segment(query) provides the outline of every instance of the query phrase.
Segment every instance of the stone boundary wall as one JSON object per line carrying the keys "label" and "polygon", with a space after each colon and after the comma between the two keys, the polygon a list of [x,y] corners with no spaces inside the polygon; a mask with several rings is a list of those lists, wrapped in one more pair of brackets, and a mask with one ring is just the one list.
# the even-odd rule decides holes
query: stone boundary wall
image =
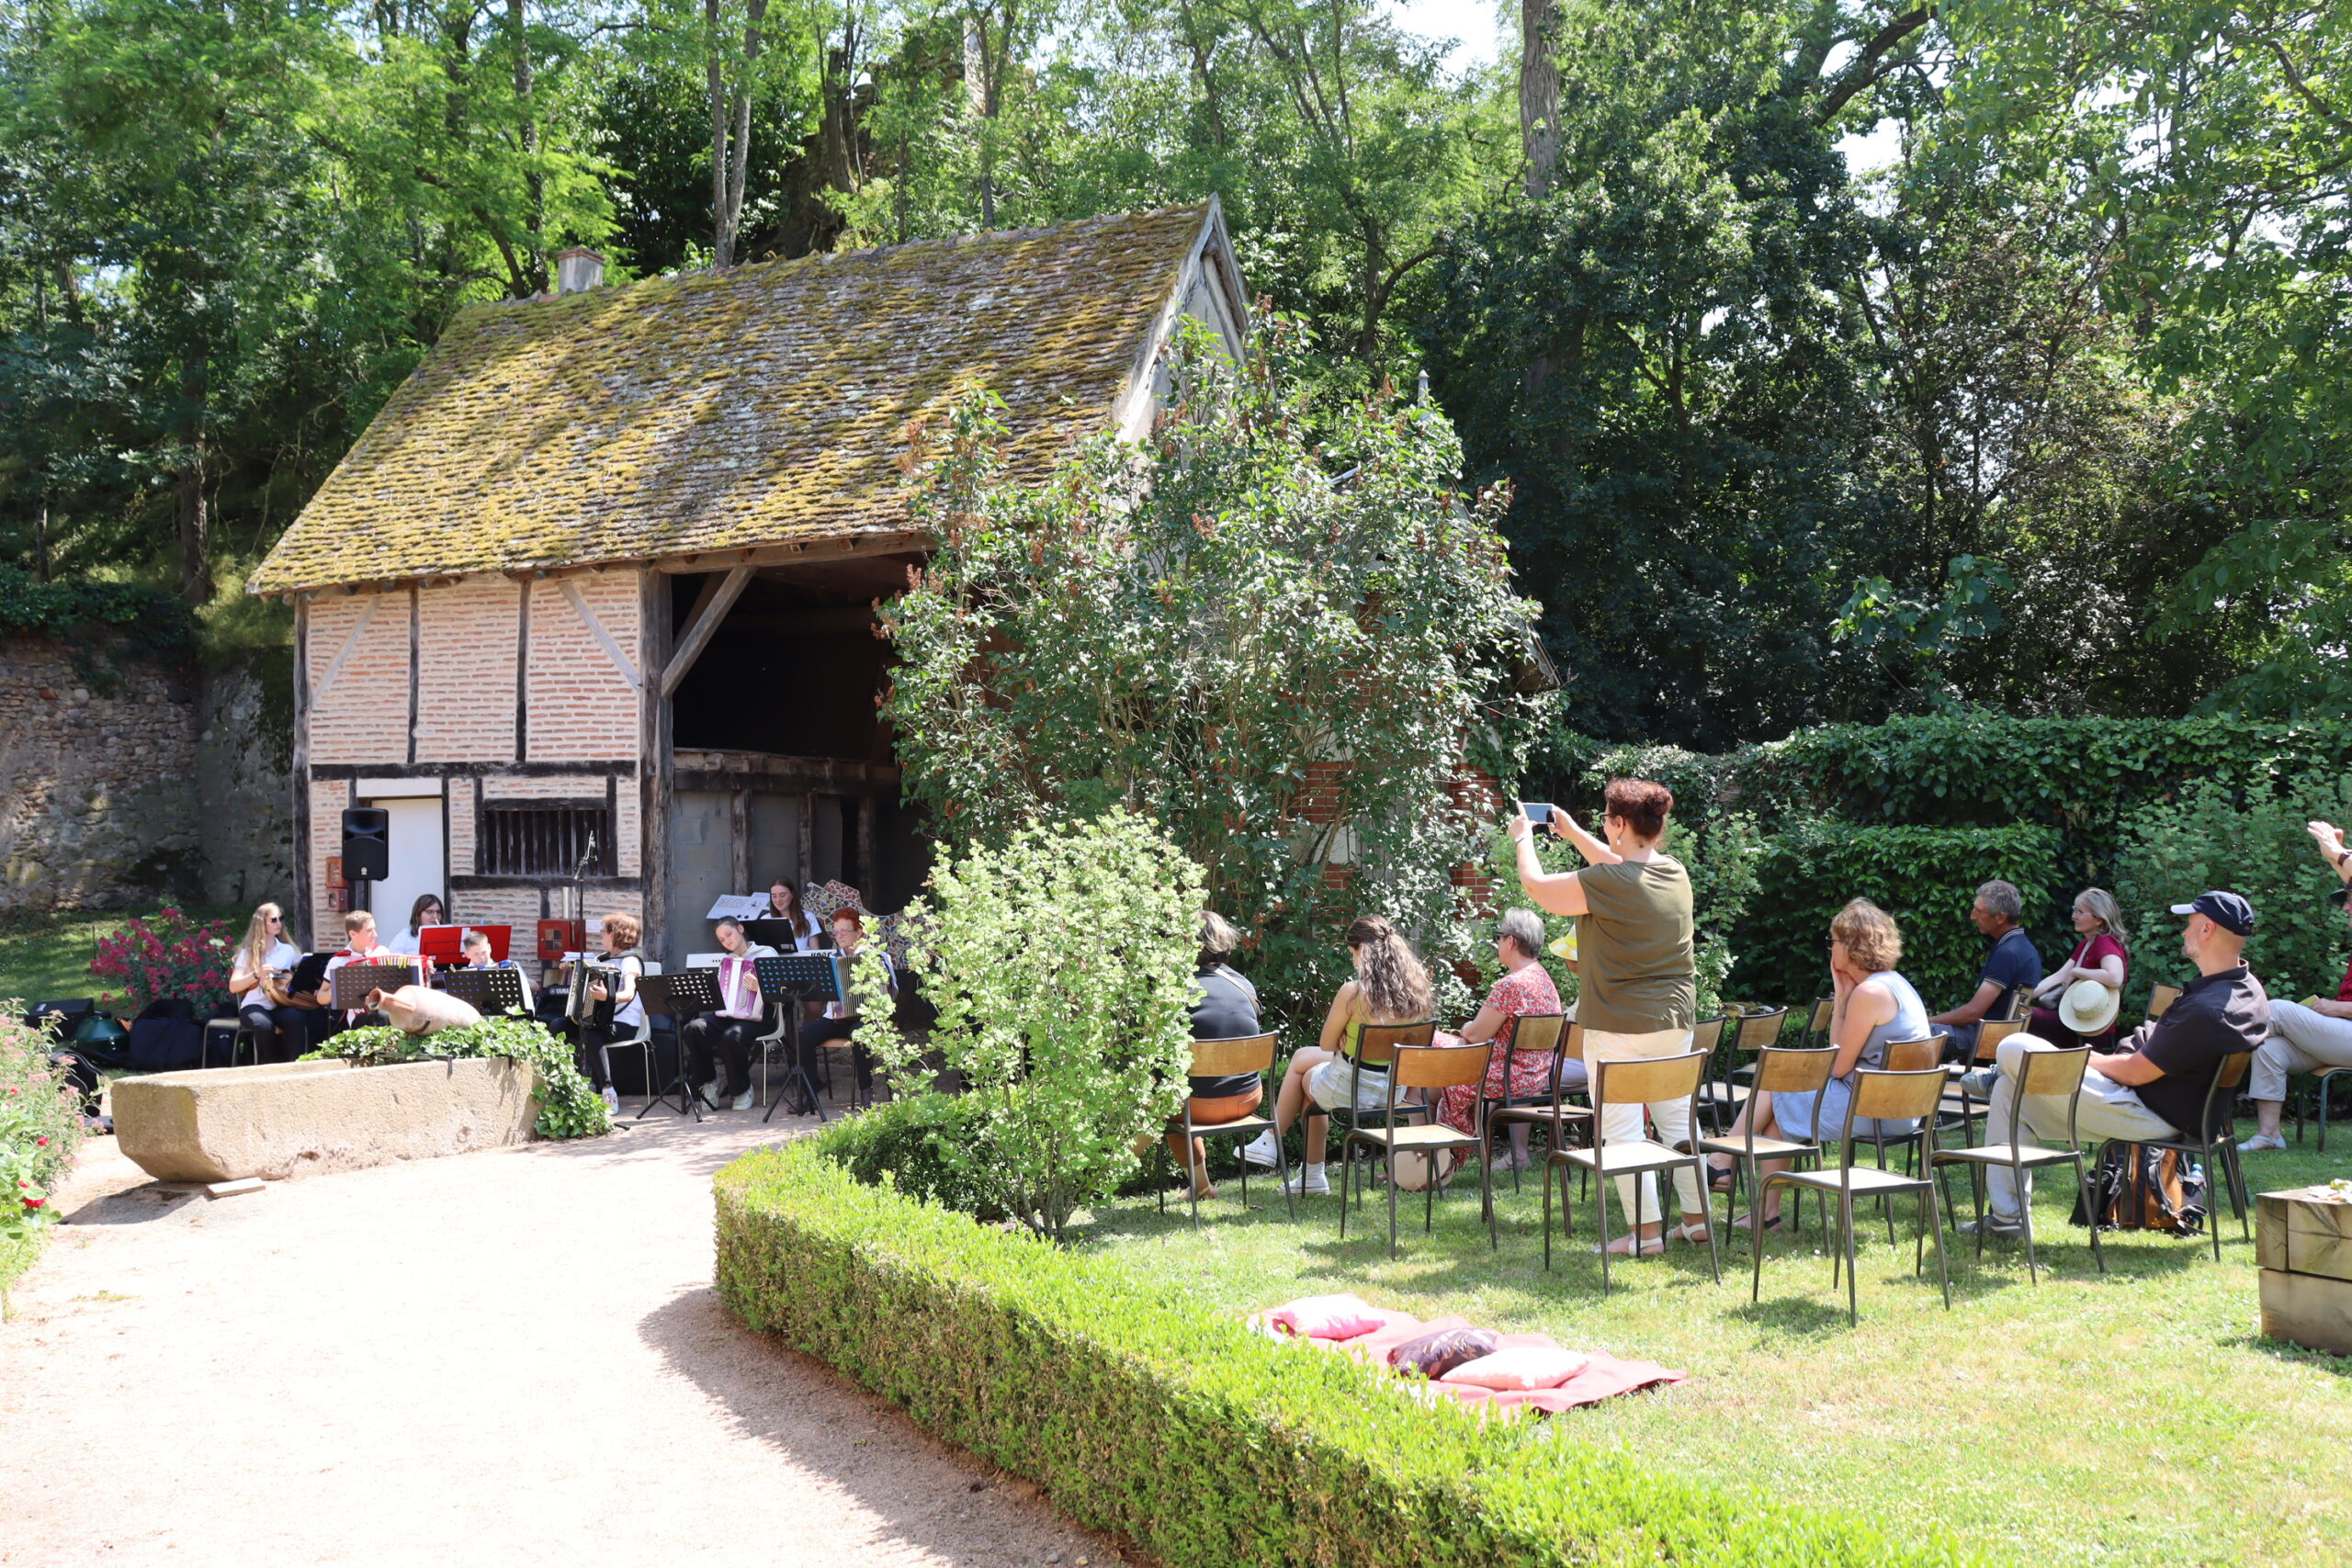
{"label": "stone boundary wall", "polygon": [[274,705],[266,654],[215,674],[122,657],[84,674],[67,644],[41,637],[0,637],[0,910],[130,908],[170,898],[221,902],[284,896],[290,888],[290,795],[287,761],[290,739],[283,715],[289,706],[282,672]]}

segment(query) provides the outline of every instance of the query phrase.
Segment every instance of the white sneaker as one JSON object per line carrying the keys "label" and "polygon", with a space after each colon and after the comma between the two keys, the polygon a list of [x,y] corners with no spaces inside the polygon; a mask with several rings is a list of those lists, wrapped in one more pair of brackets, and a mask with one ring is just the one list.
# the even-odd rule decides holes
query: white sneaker
{"label": "white sneaker", "polygon": [[2284,1151],[2288,1145],[2280,1135],[2257,1134],[2239,1143],[2236,1146],[2240,1153]]}
{"label": "white sneaker", "polygon": [[1320,1166],[1302,1166],[1283,1181],[1284,1190],[1299,1195],[1328,1195],[1330,1191],[1324,1168]]}
{"label": "white sneaker", "polygon": [[1240,1149],[1241,1156],[1250,1164],[1260,1168],[1274,1168],[1279,1163],[1278,1146],[1273,1135],[1270,1131],[1262,1133]]}
{"label": "white sneaker", "polygon": [[607,1086],[599,1091],[609,1114],[616,1116],[620,1109],[619,1098],[613,1087]]}
{"label": "white sneaker", "polygon": [[741,1111],[754,1109],[758,1101],[755,1088],[748,1088],[732,1100],[731,1108],[735,1111]]}

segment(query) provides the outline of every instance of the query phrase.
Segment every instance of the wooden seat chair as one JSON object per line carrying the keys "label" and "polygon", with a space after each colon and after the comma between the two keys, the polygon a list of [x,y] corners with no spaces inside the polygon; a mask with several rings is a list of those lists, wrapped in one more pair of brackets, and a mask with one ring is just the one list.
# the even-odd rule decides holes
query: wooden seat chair
{"label": "wooden seat chair", "polygon": [[[1386,1025],[1365,1023],[1359,1028],[1352,1048],[1342,1039],[1341,1055],[1354,1061],[1358,1071],[1387,1072],[1392,1066],[1396,1049],[1429,1046],[1433,1041],[1436,1026],[1432,1019],[1409,1023]],[[1302,1113],[1305,1117],[1325,1117],[1330,1121],[1326,1138],[1337,1134],[1343,1147],[1346,1135],[1364,1122],[1352,1104],[1334,1112],[1308,1099]],[[1429,1116],[1430,1108],[1415,1103],[1397,1107],[1406,1116]]]}
{"label": "wooden seat chair", "polygon": [[[1262,1096],[1263,1076],[1271,1069],[1277,1048],[1277,1035],[1267,1033],[1252,1036],[1193,1041],[1189,1077],[1221,1077],[1260,1074]],[[1191,1096],[1187,1094],[1182,1113],[1187,1164],[1193,1138],[1252,1137],[1273,1127],[1271,1118],[1257,1112],[1233,1122],[1201,1126],[1192,1122]],[[1288,1215],[1295,1219],[1295,1198],[1290,1189],[1286,1159],[1279,1137],[1275,1140],[1277,1177],[1282,1186]],[[1193,1225],[1197,1229],[1200,1224],[1198,1180],[1187,1172]],[[1248,1210],[1248,1160],[1240,1161],[1240,1202]],[[1163,1185],[1159,1193],[1159,1210],[1165,1213],[1167,1193]]]}
{"label": "wooden seat chair", "polygon": [[[2329,1119],[2329,1095],[2332,1080],[2341,1077],[2352,1083],[2352,1067],[2332,1066],[2324,1067],[2310,1075],[2313,1084],[2312,1098],[2315,1104],[2318,1131],[2317,1152],[2324,1154]],[[2301,1144],[2306,1123],[2306,1102],[2299,1097],[2296,1101],[2296,1142]]]}
{"label": "wooden seat chair", "polygon": [[[1680,1149],[1645,1138],[1612,1143],[1598,1138],[1594,1147],[1552,1150],[1546,1160],[1544,1224],[1545,1268],[1551,1268],[1551,1175],[1559,1173],[1564,1240],[1573,1236],[1573,1216],[1567,1177],[1572,1167],[1598,1179],[1594,1195],[1600,1234],[1604,1297],[1610,1287],[1610,1230],[1607,1217],[1611,1178],[1670,1172],[1684,1166],[1693,1168],[1703,1197],[1706,1182],[1704,1157],[1699,1147],[1698,1098],[1708,1057],[1704,1052],[1695,1051],[1669,1057],[1591,1064],[1591,1094],[1596,1118],[1613,1103],[1645,1105],[1680,1099],[1689,1101],[1693,1145]],[[1634,1212],[1628,1218],[1637,1257],[1644,1215],[1641,1211],[1641,1183],[1634,1183]],[[1720,1283],[1718,1250],[1711,1223],[1707,1230],[1711,1272]],[[1703,1204],[1700,1219],[1712,1221],[1712,1204]],[[1663,1224],[1665,1198],[1661,1190],[1659,1222]]]}
{"label": "wooden seat chair", "polygon": [[[1456,1086],[1482,1084],[1487,1071],[1489,1045],[1484,1043],[1446,1046],[1429,1044],[1395,1046],[1383,1126],[1351,1126],[1340,1150],[1342,1170],[1340,1235],[1344,1238],[1357,1148],[1380,1158],[1386,1178],[1391,1258],[1397,1257],[1396,1161],[1400,1154],[1419,1154],[1430,1161],[1425,1189],[1425,1235],[1433,1230],[1434,1202],[1440,1188],[1442,1157],[1457,1148],[1483,1152],[1485,1128],[1475,1123],[1472,1132],[1461,1133],[1433,1118],[1420,1124],[1400,1123],[1397,1117],[1424,1108],[1408,1104],[1401,1098],[1410,1090],[1435,1095]],[[1497,1242],[1488,1167],[1480,1159],[1481,1210],[1488,1224],[1491,1248]]]}
{"label": "wooden seat chair", "polygon": [[[2208,1090],[2197,1131],[2171,1140],[2137,1140],[2140,1145],[2199,1158],[2209,1172],[2218,1169],[2222,1177],[2245,1239],[2251,1241],[2248,1198],[2229,1111],[2250,1067],[2252,1052],[2227,1055]],[[2218,1209],[2212,1202],[2211,1177],[2207,1183],[2207,1211],[2215,1260],[2221,1259]]]}
{"label": "wooden seat chair", "polygon": [[[1736,1211],[1743,1177],[1752,1202],[1758,1186],[1761,1161],[1817,1159],[1822,1150],[1817,1141],[1758,1134],[1752,1117],[1738,1137],[1709,1137],[1699,1140],[1701,1155],[1727,1154],[1736,1159],[1725,1212],[1726,1224]],[[1753,1089],[1763,1093],[1818,1093],[1827,1083],[1836,1053],[1833,1048],[1767,1046],[1758,1055]]]}
{"label": "wooden seat chair", "polygon": [[2160,984],[2153,987],[2150,999],[2144,1016],[2149,1022],[2160,1018],[2182,994],[2182,987]]}
{"label": "wooden seat chair", "polygon": [[[1564,1102],[1562,1079],[1567,1061],[1582,1062],[1582,1030],[1559,1014],[1521,1016],[1516,1020],[1506,1052],[1503,1080],[1507,1092],[1516,1060],[1521,1055],[1549,1055],[1548,1090],[1544,1095],[1488,1097],[1482,1092],[1477,1105],[1480,1122],[1487,1130],[1487,1143],[1481,1149],[1481,1159],[1490,1157],[1493,1133],[1514,1125],[1543,1126],[1548,1134],[1547,1147],[1566,1146],[1568,1127],[1584,1127],[1589,1143],[1590,1110]],[[1520,1190],[1517,1167],[1512,1168],[1514,1192]]]}
{"label": "wooden seat chair", "polygon": [[[1736,1065],[1716,1080],[1701,1084],[1698,1103],[1711,1113],[1715,1132],[1722,1133],[1751,1093],[1748,1084],[1737,1080],[1753,1071]],[[1791,1010],[1785,1007],[1775,1009],[1758,1009],[1740,1014],[1733,1027],[1732,1050],[1736,1055],[1751,1056],[1767,1046],[1777,1044]]]}
{"label": "wooden seat chair", "polygon": [[[1942,1240],[1936,1179],[1933,1169],[1936,1106],[1946,1078],[1939,1065],[1912,1071],[1859,1068],[1835,1169],[1776,1172],[1765,1178],[1751,1209],[1751,1247],[1755,1261],[1752,1301],[1760,1301],[1761,1263],[1764,1252],[1761,1198],[1776,1186],[1837,1196],[1838,1225],[1832,1241],[1834,1291],[1841,1265],[1849,1292],[1849,1325],[1859,1322],[1853,1214],[1855,1200],[1915,1194],[1919,1201],[1918,1249],[1915,1257],[1915,1277],[1923,1272],[1926,1238],[1932,1232],[1946,1309],[1950,1308],[1949,1274]],[[1918,1171],[1917,1175],[1854,1164],[1853,1123],[1860,1120],[1917,1120]]]}
{"label": "wooden seat chair", "polygon": [[[2071,1162],[2085,1214],[2094,1213],[2094,1203],[2076,1128],[2076,1108],[2091,1045],[2023,1053],[2018,1086],[2007,1121],[2006,1142],[1933,1152],[1932,1160],[1937,1168],[1965,1167],[1970,1170],[1975,1201],[1977,1256],[1982,1258],[1984,1237],[1984,1172],[1999,1166],[2011,1171],[2018,1193],[2030,1282],[2038,1284],[2038,1267],[2030,1202],[2024,1200],[2028,1171]],[[2064,1146],[2020,1145],[2018,1140],[2022,1105],[2029,1097],[2064,1096],[2069,1116]],[[2090,1227],[2092,1250],[2100,1273],[2107,1272],[2097,1224]]]}

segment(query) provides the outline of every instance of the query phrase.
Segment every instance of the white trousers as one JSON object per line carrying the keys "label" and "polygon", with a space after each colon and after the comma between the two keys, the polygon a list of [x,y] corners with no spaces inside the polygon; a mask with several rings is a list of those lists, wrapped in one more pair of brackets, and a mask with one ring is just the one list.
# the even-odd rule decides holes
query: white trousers
{"label": "white trousers", "polygon": [[[1655,1124],[1660,1142],[1669,1145],[1688,1142],[1691,1135],[1688,1099],[1648,1103],[1626,1102],[1601,1107],[1598,1119],[1600,1145],[1644,1139],[1644,1109]],[[1623,1033],[1587,1029],[1583,1035],[1587,1069],[1597,1083],[1600,1075],[1591,1069],[1601,1062],[1646,1060],[1686,1054],[1693,1048],[1694,1032],[1689,1029]],[[1654,1173],[1616,1178],[1620,1206],[1631,1224],[1639,1184],[1640,1212],[1645,1224],[1664,1221]],[[1677,1192],[1685,1223],[1703,1218],[1708,1213],[1696,1171],[1686,1167],[1675,1172]]]}
{"label": "white trousers", "polygon": [[2255,1053],[2251,1075],[2251,1094],[2256,1100],[2278,1101],[2285,1100],[2288,1075],[2316,1072],[2327,1067],[2352,1067],[2352,1021],[2324,1016],[2298,1003],[2274,1000],[2271,1004],[2271,1034]]}
{"label": "white trousers", "polygon": [[[2144,1105],[2132,1089],[2087,1069],[2075,1104],[2075,1131],[2086,1141],[2115,1140],[2137,1142],[2173,1138],[2177,1131]],[[2018,1083],[2025,1053],[2062,1048],[2031,1035],[2015,1035],[1998,1047],[1998,1076],[1989,1099],[1985,1137],[1991,1144],[2007,1140],[2010,1108],[2018,1100]],[[2067,1104],[2064,1097],[2042,1095],[2023,1099],[2019,1111],[2017,1142],[2019,1147],[2040,1147],[2039,1137],[2064,1138],[2067,1130]],[[2014,1174],[2004,1166],[1985,1168],[1990,1212],[1996,1218],[2015,1224],[2024,1206]],[[2030,1197],[2032,1172],[2025,1173],[2026,1196]]]}

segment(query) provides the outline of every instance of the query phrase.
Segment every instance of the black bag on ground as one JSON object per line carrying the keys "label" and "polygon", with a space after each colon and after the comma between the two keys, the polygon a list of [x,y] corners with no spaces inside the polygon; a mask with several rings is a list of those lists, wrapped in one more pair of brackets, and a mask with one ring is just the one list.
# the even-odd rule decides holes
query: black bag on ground
{"label": "black bag on ground", "polygon": [[[2206,1215],[2206,1182],[2200,1163],[2169,1150],[2135,1144],[2108,1143],[2089,1177],[2100,1230],[2158,1230],[2179,1235],[2199,1235]],[[2071,1220],[2075,1226],[2087,1224],[2079,1193]]]}
{"label": "black bag on ground", "polygon": [[203,1046],[203,1032],[191,1003],[183,998],[163,998],[151,1002],[132,1023],[129,1041],[131,1068],[141,1071],[175,1071],[198,1066]]}

